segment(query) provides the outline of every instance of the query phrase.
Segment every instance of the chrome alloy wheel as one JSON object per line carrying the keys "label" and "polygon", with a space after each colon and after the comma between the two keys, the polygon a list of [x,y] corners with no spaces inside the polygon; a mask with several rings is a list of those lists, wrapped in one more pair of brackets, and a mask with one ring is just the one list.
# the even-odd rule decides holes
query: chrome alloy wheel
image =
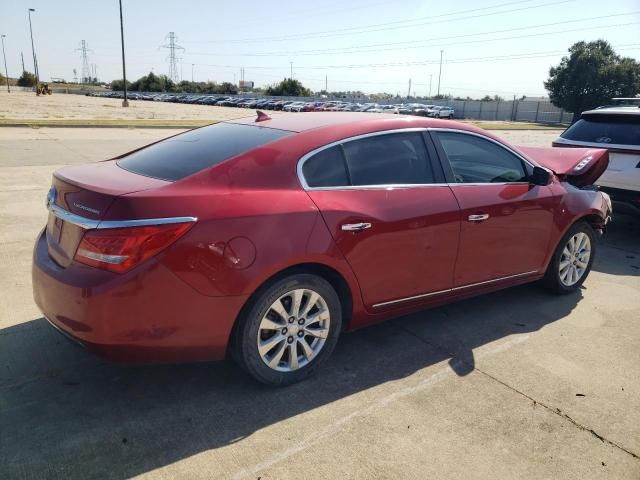
{"label": "chrome alloy wheel", "polygon": [[562,252],[559,264],[558,272],[561,283],[568,287],[575,285],[584,275],[588,267],[591,254],[591,242],[589,236],[581,231],[569,238],[569,239]]}
{"label": "chrome alloy wheel", "polygon": [[303,367],[313,360],[323,348],[329,333],[330,325],[330,314],[328,306],[324,298],[315,291],[308,289],[295,289],[279,297],[268,309],[261,321],[258,330],[257,346],[259,354],[265,364],[275,370],[282,372],[289,372],[297,370]]}

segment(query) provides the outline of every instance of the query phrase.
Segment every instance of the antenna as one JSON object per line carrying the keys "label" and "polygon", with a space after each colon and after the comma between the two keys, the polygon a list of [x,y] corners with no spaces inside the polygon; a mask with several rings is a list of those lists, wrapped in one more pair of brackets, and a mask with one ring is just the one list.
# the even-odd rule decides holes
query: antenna
{"label": "antenna", "polygon": [[93,53],[93,50],[89,49],[86,41],[81,39],[80,47],[76,50],[81,52],[82,66],[81,83],[91,83],[91,71],[88,60],[88,54],[89,52]]}
{"label": "antenna", "polygon": [[169,62],[169,72],[168,77],[176,83],[180,81],[180,77],[178,73],[178,69],[177,64],[178,60],[182,60],[182,58],[176,57],[176,50],[185,50],[182,46],[176,45],[177,37],[174,32],[170,32],[165,38],[170,43],[159,46],[159,48],[164,48],[169,49],[169,56],[166,58]]}

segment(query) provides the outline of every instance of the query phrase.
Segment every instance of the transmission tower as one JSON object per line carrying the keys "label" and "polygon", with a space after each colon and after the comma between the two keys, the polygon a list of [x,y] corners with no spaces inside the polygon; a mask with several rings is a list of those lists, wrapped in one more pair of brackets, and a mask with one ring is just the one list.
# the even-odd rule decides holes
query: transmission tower
{"label": "transmission tower", "polygon": [[82,66],[81,83],[89,83],[91,80],[91,71],[88,60],[88,53],[93,52],[88,46],[85,40],[81,40],[80,47],[76,50],[81,52]]}
{"label": "transmission tower", "polygon": [[165,38],[169,43],[160,46],[160,48],[164,48],[169,49],[169,56],[166,58],[169,62],[169,73],[168,75],[170,79],[177,83],[181,80],[178,71],[178,62],[182,59],[176,56],[176,50],[180,50],[184,51],[185,49],[176,43],[177,37],[174,32],[170,32]]}

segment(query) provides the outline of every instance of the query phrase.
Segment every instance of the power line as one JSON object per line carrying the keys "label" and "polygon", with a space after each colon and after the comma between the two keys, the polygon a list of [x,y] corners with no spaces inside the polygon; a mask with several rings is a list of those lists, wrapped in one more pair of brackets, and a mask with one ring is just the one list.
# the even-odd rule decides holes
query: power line
{"label": "power line", "polygon": [[[286,41],[293,40],[331,37],[366,33],[406,28],[478,18],[550,6],[554,6],[575,1],[576,0],[567,0],[555,1],[542,4],[529,6],[495,12],[486,12],[486,10],[524,3],[530,3],[537,0],[520,0],[500,4],[493,6],[484,6],[480,8],[462,10],[445,14],[433,15],[411,19],[380,23],[357,27],[351,27],[306,33],[279,36],[229,40],[205,41],[193,41],[189,43],[223,43],[227,44],[248,43],[261,43],[267,41]],[[484,13],[451,19],[439,20],[435,21],[432,19],[471,13],[480,11]]]}
{"label": "power line", "polygon": [[180,75],[178,74],[177,61],[183,59],[176,57],[176,50],[180,50],[184,51],[185,49],[181,46],[176,44],[177,38],[174,32],[170,32],[165,38],[165,40],[169,40],[168,44],[161,45],[159,48],[164,48],[169,49],[169,57],[166,58],[169,60],[169,73],[168,77],[176,83],[180,80]]}
{"label": "power line", "polygon": [[[253,56],[257,57],[268,56],[286,56],[295,55],[308,56],[336,54],[376,53],[386,51],[404,50],[429,47],[435,45],[429,45],[444,39],[461,38],[474,36],[495,34],[570,23],[614,17],[634,15],[640,12],[628,12],[628,13],[559,22],[502,30],[497,30],[445,37],[433,37],[429,39],[419,41],[420,44],[416,45],[417,41],[377,44],[363,45],[352,47],[343,47],[328,49],[324,49],[293,51],[286,52],[282,51],[250,53],[239,53],[233,54],[192,52],[193,55],[216,56]],[[549,31],[522,35],[484,39],[478,39],[444,44],[440,43],[435,44],[441,47],[499,41],[543,36],[590,30],[597,28],[607,28],[627,26],[640,23],[636,22],[592,26],[556,31]],[[389,45],[406,45],[408,46],[388,48]]]}

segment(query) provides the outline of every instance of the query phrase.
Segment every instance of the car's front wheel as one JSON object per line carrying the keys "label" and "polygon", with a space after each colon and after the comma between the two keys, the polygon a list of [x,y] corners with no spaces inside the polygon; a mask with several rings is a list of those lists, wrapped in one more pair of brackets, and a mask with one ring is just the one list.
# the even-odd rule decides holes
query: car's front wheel
{"label": "car's front wheel", "polygon": [[276,281],[261,290],[239,322],[232,347],[234,349],[233,356],[247,372],[262,383],[277,386],[281,386],[298,382],[312,375],[331,354],[337,342],[341,328],[341,306],[339,298],[333,287],[323,278],[309,274],[295,274]]}
{"label": "car's front wheel", "polygon": [[596,245],[596,236],[593,229],[588,223],[582,221],[573,225],[558,244],[544,277],[544,283],[552,292],[563,294],[570,293],[580,288],[586,279],[591,269],[594,260]]}

